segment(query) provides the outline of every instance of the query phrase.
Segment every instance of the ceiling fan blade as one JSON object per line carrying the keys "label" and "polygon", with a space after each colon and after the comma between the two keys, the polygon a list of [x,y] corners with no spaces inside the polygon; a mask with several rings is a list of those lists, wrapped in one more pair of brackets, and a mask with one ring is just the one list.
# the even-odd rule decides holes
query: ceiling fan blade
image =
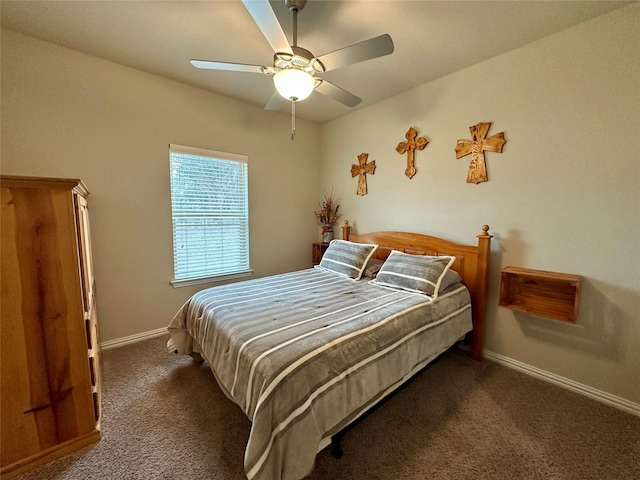
{"label": "ceiling fan blade", "polygon": [[363,100],[358,97],[335,85],[323,79],[321,84],[316,87],[314,90],[337,101],[349,107],[354,107],[359,104]]}
{"label": "ceiling fan blade", "polygon": [[274,52],[279,53],[283,53],[294,54],[287,38],[268,0],[257,1],[255,0],[242,0],[244,5],[271,46]]}
{"label": "ceiling fan blade", "polygon": [[349,65],[390,54],[394,51],[394,45],[390,35],[384,34],[365,41],[328,53],[316,58],[324,65],[326,71],[332,70]]}
{"label": "ceiling fan blade", "polygon": [[224,62],[211,61],[191,59],[190,62],[193,66],[200,69],[219,70],[243,72],[256,73],[263,73],[262,66]]}

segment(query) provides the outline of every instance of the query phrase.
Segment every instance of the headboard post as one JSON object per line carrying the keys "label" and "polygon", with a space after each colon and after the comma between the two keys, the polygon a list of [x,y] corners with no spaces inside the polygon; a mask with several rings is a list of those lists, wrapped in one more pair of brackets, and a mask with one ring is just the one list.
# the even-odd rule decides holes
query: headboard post
{"label": "headboard post", "polygon": [[351,226],[349,226],[349,223],[347,219],[346,221],[345,219],[344,224],[342,227],[342,239],[348,241],[350,236],[351,230]]}
{"label": "headboard post", "polygon": [[483,225],[481,234],[477,236],[478,240],[478,258],[476,274],[476,293],[474,296],[474,328],[472,334],[471,346],[473,359],[478,361],[482,360],[483,356],[484,335],[485,331],[488,288],[488,281],[489,267],[491,236],[488,232],[489,226]]}

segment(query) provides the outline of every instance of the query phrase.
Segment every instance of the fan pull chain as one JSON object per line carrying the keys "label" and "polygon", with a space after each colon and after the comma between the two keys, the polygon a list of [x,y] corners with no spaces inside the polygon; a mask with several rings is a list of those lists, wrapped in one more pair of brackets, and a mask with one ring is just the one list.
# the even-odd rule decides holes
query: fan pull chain
{"label": "fan pull chain", "polygon": [[295,118],[295,100],[292,100],[292,122],[291,139],[293,142],[294,138],[296,129]]}

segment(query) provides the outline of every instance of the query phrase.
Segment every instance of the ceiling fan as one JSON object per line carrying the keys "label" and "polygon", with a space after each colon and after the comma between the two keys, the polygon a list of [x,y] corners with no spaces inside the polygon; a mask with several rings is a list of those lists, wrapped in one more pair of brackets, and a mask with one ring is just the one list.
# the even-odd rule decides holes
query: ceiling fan
{"label": "ceiling fan", "polygon": [[292,103],[292,140],[295,133],[295,103],[308,97],[314,90],[349,107],[357,106],[362,100],[358,97],[320,77],[323,73],[352,64],[391,54],[394,49],[393,41],[389,35],[385,34],[318,56],[313,55],[310,51],[297,45],[297,15],[304,7],[307,0],[283,0],[292,13],[293,23],[293,42],[290,44],[268,0],[241,0],[275,52],[272,65],[255,65],[191,59],[191,63],[195,68],[257,73],[273,76],[276,91],[264,108],[270,110],[278,109],[278,94]]}

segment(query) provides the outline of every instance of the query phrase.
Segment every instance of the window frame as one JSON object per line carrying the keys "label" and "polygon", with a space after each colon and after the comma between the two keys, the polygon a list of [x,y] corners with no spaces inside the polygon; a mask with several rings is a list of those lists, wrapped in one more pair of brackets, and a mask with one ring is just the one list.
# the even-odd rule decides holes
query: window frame
{"label": "window frame", "polygon": [[[248,156],[244,155],[217,151],[173,144],[169,144],[169,151],[170,200],[172,241],[173,267],[173,278],[170,282],[174,288],[200,284],[218,282],[251,276],[253,271],[250,267],[250,246],[249,223],[249,189]],[[174,209],[173,200],[174,194],[173,157],[173,153],[182,155],[209,158],[213,160],[230,161],[246,164],[244,191],[246,196],[245,204],[246,206],[246,227],[247,235],[246,239],[247,245],[247,268],[240,268],[222,273],[212,273],[200,276],[193,276],[177,279],[176,256],[177,258],[175,226],[176,212]]]}

